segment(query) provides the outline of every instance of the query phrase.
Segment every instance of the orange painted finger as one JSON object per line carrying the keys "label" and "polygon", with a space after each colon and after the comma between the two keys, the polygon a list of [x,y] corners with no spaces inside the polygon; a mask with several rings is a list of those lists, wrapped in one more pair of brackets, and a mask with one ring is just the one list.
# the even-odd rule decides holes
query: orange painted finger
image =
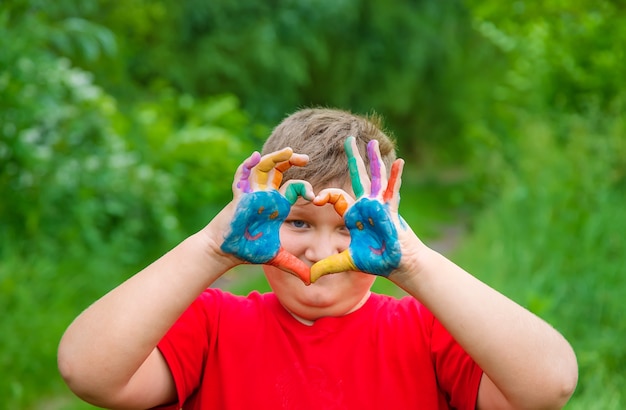
{"label": "orange painted finger", "polygon": [[289,160],[276,164],[274,168],[282,172],[284,172],[288,169],[293,166],[305,166],[308,162],[309,159],[307,155],[303,154],[299,154],[293,153]]}
{"label": "orange painted finger", "polygon": [[283,178],[283,172],[278,170],[275,170],[273,173],[272,180],[271,184],[274,189],[278,189],[279,188]]}
{"label": "orange painted finger", "polygon": [[333,205],[336,212],[341,216],[345,213],[349,206],[349,203],[346,198],[347,193],[339,190],[325,190],[320,193],[313,201],[314,204],[320,206],[329,203]]}

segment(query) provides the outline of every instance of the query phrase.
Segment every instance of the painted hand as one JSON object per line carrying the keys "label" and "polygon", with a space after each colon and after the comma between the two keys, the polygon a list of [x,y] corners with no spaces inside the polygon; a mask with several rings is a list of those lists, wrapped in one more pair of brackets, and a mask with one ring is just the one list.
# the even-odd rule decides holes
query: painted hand
{"label": "painted hand", "polygon": [[279,229],[289,213],[291,207],[299,196],[309,200],[313,200],[313,193],[310,184],[304,181],[289,181],[278,191],[284,172],[292,166],[303,166],[309,161],[306,155],[294,154],[290,147],[264,156],[256,152],[243,163],[238,169],[233,186],[233,190],[237,206],[228,232],[221,247],[223,251],[234,255],[246,263],[273,265],[297,276],[306,284],[310,284],[310,272],[309,267],[293,255],[285,251],[280,244]]}
{"label": "painted hand", "polygon": [[367,148],[372,177],[370,181],[363,161],[358,151],[354,137],[349,137],[346,141],[345,146],[352,185],[356,201],[343,190],[332,188],[321,191],[313,201],[316,205],[333,204],[337,212],[342,215],[351,236],[350,247],[342,252],[324,259],[314,264],[311,269],[311,281],[314,282],[323,275],[352,270],[388,277],[391,272],[398,267],[401,259],[401,251],[398,239],[398,228],[402,223],[398,214],[399,192],[404,161],[399,159],[393,163],[389,179],[387,179],[385,166],[381,159],[377,141],[371,140]]}

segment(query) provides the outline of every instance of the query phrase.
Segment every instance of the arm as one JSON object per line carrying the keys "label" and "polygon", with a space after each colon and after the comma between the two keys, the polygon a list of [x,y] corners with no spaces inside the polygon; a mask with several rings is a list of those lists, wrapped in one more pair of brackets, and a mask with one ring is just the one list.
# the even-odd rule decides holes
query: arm
{"label": "arm", "polygon": [[343,214],[352,237],[350,248],[343,253],[319,262],[311,268],[312,281],[324,274],[350,269],[354,269],[386,277],[425,305],[484,371],[478,394],[478,409],[562,408],[573,392],[577,381],[577,367],[575,355],[567,341],[554,329],[538,317],[478,280],[446,258],[424,245],[398,214],[400,178],[403,163],[400,159],[394,163],[388,182],[375,142],[368,149],[372,171],[372,181],[368,179],[363,162],[354,143],[348,140],[346,148],[349,157],[356,202],[331,190],[319,194],[314,203],[330,202],[344,205],[337,211]]}
{"label": "arm", "polygon": [[[244,263],[270,263],[289,271],[308,281],[308,269],[283,252],[278,241],[278,226],[263,227],[262,216],[269,215],[279,220],[287,216],[290,202],[294,202],[298,195],[313,197],[309,186],[292,184],[286,187],[288,199],[275,190],[282,178],[282,173],[291,166],[304,165],[309,159],[286,149],[261,158],[258,153],[253,154],[237,171],[233,188],[234,198],[205,228],[185,240],[169,252],[98,300],[75,319],[62,337],[58,352],[58,361],[60,372],[72,390],[83,399],[99,406],[110,408],[148,408],[173,402],[177,399],[173,378],[166,363],[156,346],[175,321],[201,292],[232,267]],[[266,209],[266,213],[246,211],[251,203]],[[254,225],[263,231],[252,235],[246,229]],[[260,259],[256,250],[260,245],[265,252]]]}
{"label": "arm", "polygon": [[429,249],[423,249],[419,254],[411,255],[414,264],[399,269],[390,276],[391,280],[426,305],[458,342],[485,372],[479,390],[478,409],[562,408],[574,391],[577,380],[577,367],[575,355],[567,341],[554,329],[541,319],[475,278],[441,255]]}

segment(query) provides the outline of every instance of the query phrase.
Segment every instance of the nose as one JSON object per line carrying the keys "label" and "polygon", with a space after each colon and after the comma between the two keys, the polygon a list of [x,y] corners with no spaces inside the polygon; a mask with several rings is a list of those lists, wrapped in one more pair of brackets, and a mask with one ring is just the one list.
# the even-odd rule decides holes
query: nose
{"label": "nose", "polygon": [[350,239],[345,235],[335,232],[319,232],[308,245],[305,251],[305,258],[313,263],[317,262],[328,257],[339,253],[346,249],[349,245]]}

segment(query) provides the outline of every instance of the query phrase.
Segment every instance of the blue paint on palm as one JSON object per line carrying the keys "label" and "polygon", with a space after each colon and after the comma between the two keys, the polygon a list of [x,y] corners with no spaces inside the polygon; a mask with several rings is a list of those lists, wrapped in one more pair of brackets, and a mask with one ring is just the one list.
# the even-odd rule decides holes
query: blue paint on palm
{"label": "blue paint on palm", "polygon": [[381,276],[388,277],[391,272],[398,267],[401,259],[401,252],[396,229],[387,206],[375,199],[361,198],[344,214],[344,219],[351,236],[350,253],[355,265],[359,270]]}
{"label": "blue paint on palm", "polygon": [[244,194],[238,204],[236,209],[234,218],[231,224],[231,229],[221,246],[223,251],[234,255],[253,264],[262,264],[268,262],[277,255],[280,247],[279,228],[289,214],[291,203],[275,189],[270,191],[260,191]]}

